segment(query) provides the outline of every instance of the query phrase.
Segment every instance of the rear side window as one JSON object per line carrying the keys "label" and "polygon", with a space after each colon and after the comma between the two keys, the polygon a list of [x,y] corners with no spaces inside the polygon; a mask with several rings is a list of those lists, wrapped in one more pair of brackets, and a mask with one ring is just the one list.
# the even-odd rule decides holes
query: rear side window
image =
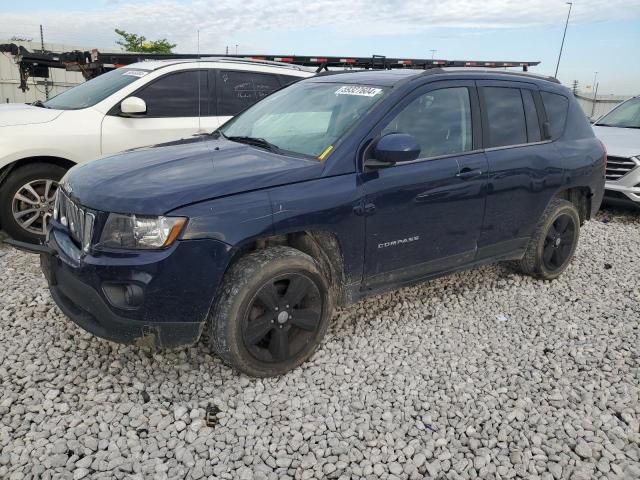
{"label": "rear side window", "polygon": [[521,89],[525,110],[526,122],[528,139],[529,143],[541,141],[541,134],[538,114],[531,90]]}
{"label": "rear side window", "polygon": [[218,115],[225,116],[233,116],[280,88],[280,82],[276,75],[264,74],[249,72],[220,70],[219,77]]}
{"label": "rear side window", "polygon": [[527,143],[527,132],[524,107],[520,89],[504,87],[484,87],[483,90],[485,106],[488,123],[489,143],[488,147],[495,147],[524,144]]}
{"label": "rear side window", "polygon": [[[193,70],[174,73],[164,76],[144,87],[133,95],[146,101],[147,108],[147,117],[197,117],[201,115],[207,115],[208,111],[200,111],[199,104],[199,97],[204,99],[208,88],[206,73]],[[203,106],[208,105],[208,102],[203,101]]]}
{"label": "rear side window", "polygon": [[564,131],[564,129],[567,117],[568,105],[568,100],[565,96],[557,94],[541,91],[541,95],[549,125],[549,132],[552,139],[556,139],[560,137]]}

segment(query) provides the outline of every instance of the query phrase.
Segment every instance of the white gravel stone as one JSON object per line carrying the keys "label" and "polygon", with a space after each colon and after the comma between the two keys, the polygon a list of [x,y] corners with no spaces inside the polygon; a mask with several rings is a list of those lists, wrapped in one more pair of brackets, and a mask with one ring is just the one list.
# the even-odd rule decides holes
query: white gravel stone
{"label": "white gravel stone", "polygon": [[588,459],[592,457],[593,453],[590,445],[584,441],[579,441],[576,446],[575,448],[575,452],[581,457],[585,459]]}
{"label": "white gravel stone", "polygon": [[[638,371],[640,336],[640,213],[608,209],[584,226],[575,259],[562,277],[550,283],[521,276],[502,265],[484,267],[368,299],[336,312],[326,338],[317,353],[300,368],[280,378],[255,379],[233,373],[209,352],[204,341],[191,348],[157,352],[109,343],[80,330],[61,313],[51,299],[36,258],[0,245],[0,478],[133,479],[209,478],[254,480],[330,478],[401,479],[439,478],[640,479],[639,451],[640,381]],[[205,425],[205,411],[212,404],[220,409],[215,427]]]}

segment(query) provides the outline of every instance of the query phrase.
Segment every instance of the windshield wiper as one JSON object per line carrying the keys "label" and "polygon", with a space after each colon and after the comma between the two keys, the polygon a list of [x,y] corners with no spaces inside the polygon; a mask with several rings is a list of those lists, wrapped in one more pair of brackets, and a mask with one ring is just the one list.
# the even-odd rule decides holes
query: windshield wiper
{"label": "windshield wiper", "polygon": [[277,146],[269,142],[263,138],[254,137],[246,136],[231,136],[227,137],[225,136],[226,139],[240,143],[244,143],[250,145],[266,149],[274,153],[281,153],[281,149]]}
{"label": "windshield wiper", "polygon": [[51,108],[47,106],[40,100],[33,101],[30,105],[43,108]]}

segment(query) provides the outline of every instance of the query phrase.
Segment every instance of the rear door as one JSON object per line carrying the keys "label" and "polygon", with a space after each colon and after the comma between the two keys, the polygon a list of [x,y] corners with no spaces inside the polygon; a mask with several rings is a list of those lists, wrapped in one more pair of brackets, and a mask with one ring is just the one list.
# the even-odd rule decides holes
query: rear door
{"label": "rear door", "polygon": [[215,114],[213,98],[215,75],[209,75],[206,70],[187,70],[185,71],[171,72],[152,81],[130,95],[141,98],[147,103],[147,113],[132,117],[122,116],[119,104],[113,107],[102,121],[102,154],[107,155],[133,148],[189,138],[203,130],[214,131],[218,124]]}
{"label": "rear door", "polygon": [[484,223],[478,244],[478,260],[511,254],[524,249],[550,199],[562,182],[563,168],[557,149],[543,134],[544,114],[537,85],[524,82],[497,81],[478,81],[483,125],[483,140],[489,165],[488,190]]}
{"label": "rear door", "polygon": [[279,75],[274,74],[240,70],[218,70],[216,91],[217,95],[217,113],[220,126],[231,118],[276,90],[280,89],[282,85],[290,83],[289,79],[285,80],[281,80]]}
{"label": "rear door", "polygon": [[478,103],[474,81],[443,81],[431,83],[411,93],[376,128],[374,135],[381,136],[390,133],[406,133],[415,137],[421,147],[420,158],[416,161],[363,172],[361,178],[365,194],[363,206],[366,217],[365,282],[367,287],[396,284],[470,263],[474,260],[484,212],[486,177],[486,158],[481,149]]}

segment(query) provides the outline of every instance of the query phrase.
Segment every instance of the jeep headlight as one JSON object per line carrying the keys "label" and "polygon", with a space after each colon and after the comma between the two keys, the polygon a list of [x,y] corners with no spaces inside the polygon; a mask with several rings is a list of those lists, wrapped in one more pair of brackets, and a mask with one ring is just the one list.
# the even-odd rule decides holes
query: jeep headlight
{"label": "jeep headlight", "polygon": [[134,215],[126,215],[110,213],[102,231],[97,247],[133,249],[158,249],[168,247],[174,243],[186,223],[187,219],[183,217],[150,216]]}

